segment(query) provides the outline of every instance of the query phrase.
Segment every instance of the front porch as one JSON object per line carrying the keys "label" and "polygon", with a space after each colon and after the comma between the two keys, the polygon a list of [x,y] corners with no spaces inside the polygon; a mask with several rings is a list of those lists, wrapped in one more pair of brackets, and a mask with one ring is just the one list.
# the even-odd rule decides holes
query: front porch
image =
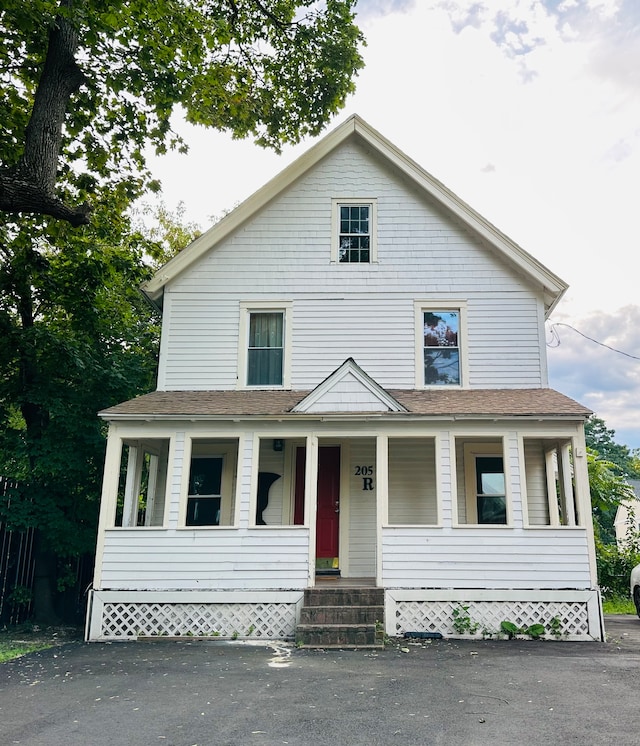
{"label": "front porch", "polygon": [[[588,639],[599,625],[594,557],[584,448],[580,422],[519,420],[470,422],[417,420],[395,415],[389,419],[365,416],[342,423],[325,416],[311,420],[233,422],[173,421],[112,423],[108,446],[89,639],[135,639],[139,636],[213,635],[222,637],[293,638],[307,591],[317,588],[378,588],[384,595],[384,631],[389,636],[432,629],[446,636],[455,634],[451,616],[458,603],[479,600],[496,609],[479,613],[485,621],[509,615],[536,620],[562,618],[572,639]],[[317,575],[318,569],[331,570],[335,575]]]}

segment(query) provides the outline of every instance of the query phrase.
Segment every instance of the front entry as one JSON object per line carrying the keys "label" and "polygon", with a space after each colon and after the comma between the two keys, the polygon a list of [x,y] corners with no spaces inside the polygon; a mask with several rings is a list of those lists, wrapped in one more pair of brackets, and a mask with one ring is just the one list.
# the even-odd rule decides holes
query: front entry
{"label": "front entry", "polygon": [[[340,446],[319,446],[318,458],[317,506],[316,529],[316,569],[321,572],[337,572],[339,567],[338,561],[339,553],[340,470]],[[296,515],[295,523],[302,522],[299,518],[303,512],[304,480],[306,459],[306,447],[298,447],[296,454],[296,493],[295,497]]]}

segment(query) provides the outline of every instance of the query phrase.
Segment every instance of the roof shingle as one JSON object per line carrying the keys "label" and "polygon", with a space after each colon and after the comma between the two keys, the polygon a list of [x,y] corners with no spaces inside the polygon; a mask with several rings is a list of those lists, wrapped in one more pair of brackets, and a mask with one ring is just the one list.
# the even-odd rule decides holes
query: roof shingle
{"label": "roof shingle", "polygon": [[[543,389],[388,390],[389,394],[408,410],[408,416],[455,416],[480,417],[539,416],[584,418],[591,414],[590,410],[566,396],[552,389]],[[199,417],[268,416],[287,415],[299,417],[291,412],[292,408],[311,392],[303,391],[260,390],[234,391],[155,391],[104,410],[99,414],[106,419],[122,419],[148,416],[161,417]],[[388,416],[398,416],[396,412]]]}

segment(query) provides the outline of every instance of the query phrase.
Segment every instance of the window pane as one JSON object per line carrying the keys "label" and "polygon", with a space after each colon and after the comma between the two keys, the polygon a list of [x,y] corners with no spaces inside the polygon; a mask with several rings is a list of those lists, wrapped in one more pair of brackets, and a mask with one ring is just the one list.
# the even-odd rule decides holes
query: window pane
{"label": "window pane", "polygon": [[483,524],[506,524],[506,504],[505,497],[478,497],[478,523]]}
{"label": "window pane", "polygon": [[198,457],[191,459],[191,465],[189,483],[189,495],[220,495],[221,489],[221,480],[223,460],[221,457]]}
{"label": "window pane", "polygon": [[272,313],[251,313],[250,318],[249,343],[249,347],[281,347],[283,335],[283,314],[279,312]]}
{"label": "window pane", "polygon": [[424,343],[425,347],[458,347],[459,315],[457,312],[442,312],[438,313],[430,312],[424,312]]}
{"label": "window pane", "polygon": [[460,384],[459,349],[435,349],[431,348],[424,350],[424,375],[425,385],[456,385]]}
{"label": "window pane", "polygon": [[283,365],[283,349],[250,349],[248,352],[248,366],[247,381],[248,385],[282,385],[283,379],[282,375]]}
{"label": "window pane", "polygon": [[505,487],[504,474],[485,474],[480,474],[481,482],[481,493],[485,495],[505,495]]}
{"label": "window pane", "polygon": [[220,507],[221,497],[212,498],[190,497],[187,504],[186,526],[215,526],[220,525]]}

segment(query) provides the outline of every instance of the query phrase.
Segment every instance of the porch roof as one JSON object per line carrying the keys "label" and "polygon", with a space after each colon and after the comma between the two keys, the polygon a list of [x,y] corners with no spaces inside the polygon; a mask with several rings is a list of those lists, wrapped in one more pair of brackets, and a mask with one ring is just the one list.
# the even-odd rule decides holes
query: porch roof
{"label": "porch roof", "polygon": [[[386,390],[390,395],[406,408],[407,412],[390,412],[383,415],[390,417],[491,417],[539,417],[586,418],[592,411],[551,388],[538,389],[400,390]],[[295,405],[308,395],[310,391],[246,390],[210,391],[155,391],[101,411],[100,416],[107,420],[116,419],[179,418],[283,417],[302,418],[312,416],[291,412]],[[313,417],[334,414],[347,417],[368,415],[361,411],[352,413],[328,411],[314,414]],[[381,412],[372,413],[379,417]]]}

